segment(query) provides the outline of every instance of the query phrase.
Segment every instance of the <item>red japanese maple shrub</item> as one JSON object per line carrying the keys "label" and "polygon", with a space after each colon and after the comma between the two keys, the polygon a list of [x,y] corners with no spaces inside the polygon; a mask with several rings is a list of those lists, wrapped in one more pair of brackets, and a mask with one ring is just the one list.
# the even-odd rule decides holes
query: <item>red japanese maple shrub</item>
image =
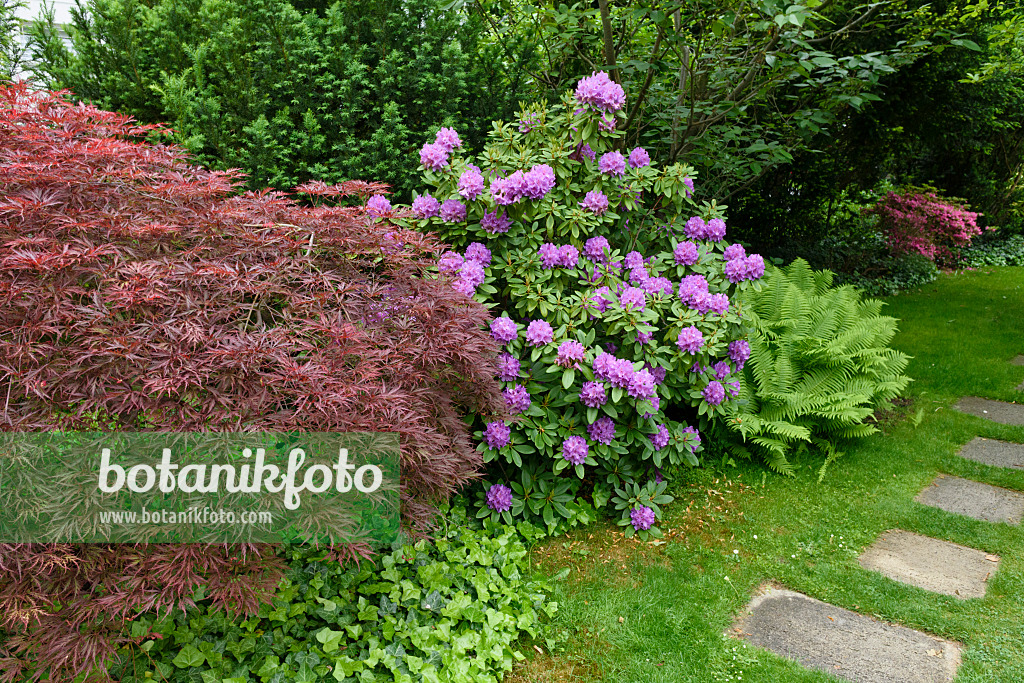
{"label": "red japanese maple shrub", "polygon": [[878,224],[894,254],[901,255],[912,253],[920,254],[941,265],[948,265],[954,260],[961,247],[969,246],[973,237],[983,232],[976,222],[980,214],[969,211],[967,207],[955,200],[942,197],[926,189],[908,188],[900,193],[889,192],[865,213],[878,215]]}
{"label": "red japanese maple shrub", "polygon": [[[66,102],[56,93],[30,93],[23,84],[0,89],[0,429],[11,431],[111,429],[133,431],[398,431],[402,447],[403,518],[410,527],[427,527],[434,507],[476,475],[480,462],[463,421],[466,412],[499,413],[505,408],[496,380],[496,345],[483,328],[488,311],[429,274],[441,246],[427,236],[378,223],[360,208],[302,206],[281,193],[235,194],[239,175],[196,168],[179,148],[145,142],[161,128],[135,125],[128,117]],[[9,659],[0,652],[0,668],[13,681],[25,657],[61,681],[102,661],[116,649],[119,624],[139,610],[188,605],[197,586],[226,607],[250,612],[281,576],[273,549],[262,547],[0,545],[0,629],[9,633]],[[298,189],[308,195],[327,198],[378,193],[383,185],[351,181],[331,188],[314,182]],[[349,557],[366,553],[366,548],[338,549]]]}

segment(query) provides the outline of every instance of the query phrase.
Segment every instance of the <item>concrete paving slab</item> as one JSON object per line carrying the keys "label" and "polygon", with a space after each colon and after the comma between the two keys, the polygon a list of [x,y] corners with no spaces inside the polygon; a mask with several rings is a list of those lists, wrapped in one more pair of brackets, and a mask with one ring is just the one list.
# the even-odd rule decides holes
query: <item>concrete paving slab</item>
{"label": "concrete paving slab", "polygon": [[962,448],[959,454],[963,457],[980,463],[998,467],[1024,469],[1024,444],[1013,443],[979,437],[975,437]]}
{"label": "concrete paving slab", "polygon": [[955,410],[987,419],[1003,424],[1024,426],[1024,404],[1009,403],[974,397],[963,397],[954,406]]}
{"label": "concrete paving slab", "polygon": [[960,645],[908,628],[879,621],[788,590],[773,588],[752,600],[734,627],[734,632],[754,644],[795,660],[805,667],[821,670],[857,683],[947,683],[953,681],[960,662]]}
{"label": "concrete paving slab", "polygon": [[941,474],[915,498],[915,501],[953,513],[991,522],[1004,522],[1015,525],[1019,524],[1024,516],[1024,494],[970,480],[948,475]]}
{"label": "concrete paving slab", "polygon": [[1015,390],[1020,392],[1024,392],[1024,382],[1020,383],[1015,389]]}
{"label": "concrete paving slab", "polygon": [[1017,366],[1024,366],[1024,355],[1018,355],[1012,359],[1011,358],[1010,364]]}
{"label": "concrete paving slab", "polygon": [[860,555],[859,562],[866,569],[879,572],[890,579],[961,599],[978,598],[984,597],[989,579],[997,570],[1000,559],[997,555],[902,530],[889,530],[879,536],[875,542]]}

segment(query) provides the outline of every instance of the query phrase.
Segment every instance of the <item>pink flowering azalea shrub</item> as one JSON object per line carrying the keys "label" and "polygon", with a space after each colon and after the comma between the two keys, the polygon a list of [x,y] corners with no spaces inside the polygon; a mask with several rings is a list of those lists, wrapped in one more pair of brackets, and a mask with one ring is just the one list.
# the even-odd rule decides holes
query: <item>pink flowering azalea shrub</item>
{"label": "pink flowering azalea shrub", "polygon": [[867,212],[878,217],[879,227],[886,239],[891,250],[898,255],[917,253],[941,265],[953,262],[961,248],[969,245],[973,237],[983,232],[976,222],[980,214],[967,210],[967,206],[950,199],[940,197],[933,192],[918,188],[909,188],[901,192],[890,192]]}
{"label": "pink flowering azalea shrub", "polygon": [[502,382],[509,418],[477,421],[476,437],[489,470],[480,494],[480,515],[506,519],[526,517],[555,529],[587,518],[592,508],[612,505],[629,535],[657,536],[662,504],[668,503],[661,467],[698,462],[702,431],[738,394],[744,355],[735,350],[744,333],[735,293],[754,286],[765,271],[763,259],[725,241],[727,226],[719,206],[692,202],[693,169],[680,164],[660,169],[643,148],[618,149],[625,94],[606,74],[594,74],[553,107],[533,106],[512,123],[497,122],[484,152],[474,158],[464,155],[454,131],[445,131],[426,143],[420,155],[426,188],[412,203],[410,225],[440,234],[454,249],[439,260],[439,272],[457,291],[488,306],[495,316],[489,331],[502,348],[497,379]]}

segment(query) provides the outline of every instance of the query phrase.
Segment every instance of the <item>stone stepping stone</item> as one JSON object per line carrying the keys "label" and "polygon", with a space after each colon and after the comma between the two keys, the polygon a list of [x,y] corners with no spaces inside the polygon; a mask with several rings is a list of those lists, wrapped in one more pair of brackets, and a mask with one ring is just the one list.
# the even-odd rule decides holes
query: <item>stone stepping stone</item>
{"label": "stone stepping stone", "polygon": [[860,564],[865,569],[878,572],[890,579],[961,599],[978,598],[984,597],[988,580],[998,568],[1000,557],[982,551],[902,530],[891,530],[884,533],[858,557]]}
{"label": "stone stepping stone", "polygon": [[1024,355],[1018,355],[1012,359],[1011,358],[1010,364],[1017,366],[1024,366]]}
{"label": "stone stepping stone", "polygon": [[980,463],[998,467],[1024,469],[1024,444],[1006,442],[979,437],[975,437],[961,449],[959,454],[963,457]]}
{"label": "stone stepping stone", "polygon": [[913,500],[926,505],[987,522],[1005,522],[1015,525],[1019,524],[1024,514],[1024,494],[970,480],[948,475],[941,474]]}
{"label": "stone stepping stone", "polygon": [[1004,402],[975,397],[963,397],[954,406],[955,410],[987,419],[1003,424],[1024,426],[1024,405]]}
{"label": "stone stepping stone", "polygon": [[774,588],[752,600],[734,627],[734,632],[754,644],[796,661],[806,667],[820,670],[857,683],[945,683],[953,681],[961,659],[959,644],[937,638],[909,628],[878,621],[792,591]]}

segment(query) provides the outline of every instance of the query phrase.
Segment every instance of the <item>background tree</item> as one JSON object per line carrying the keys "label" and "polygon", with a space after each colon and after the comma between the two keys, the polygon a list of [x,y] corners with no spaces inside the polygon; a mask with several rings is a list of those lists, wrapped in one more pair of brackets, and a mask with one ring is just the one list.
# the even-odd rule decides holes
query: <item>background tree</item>
{"label": "background tree", "polygon": [[211,169],[240,168],[249,175],[249,188],[288,188],[310,179],[332,182],[369,176],[407,192],[417,164],[416,143],[437,125],[460,125],[470,145],[480,144],[493,119],[512,111],[520,84],[508,76],[481,32],[482,19],[439,10],[436,0],[348,0],[332,3],[304,3],[301,10],[284,0],[91,0],[72,12],[71,51],[58,42],[50,17],[34,27],[37,78],[49,86],[70,88],[77,96],[105,108],[130,114],[144,122],[168,122],[177,130],[175,138]]}

